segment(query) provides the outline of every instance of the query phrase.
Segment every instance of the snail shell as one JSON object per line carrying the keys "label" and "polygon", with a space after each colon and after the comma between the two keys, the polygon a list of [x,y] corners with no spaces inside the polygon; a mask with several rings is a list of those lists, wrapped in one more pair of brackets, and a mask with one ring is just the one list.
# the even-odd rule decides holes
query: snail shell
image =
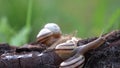
{"label": "snail shell", "polygon": [[77,47],[77,43],[79,39],[78,39],[74,37],[71,38],[73,39],[68,40],[64,43],[62,43],[58,45],[57,45],[55,49],[57,50],[58,49],[62,49],[60,50],[65,49],[72,49],[72,50]]}
{"label": "snail shell", "polygon": [[56,41],[61,37],[61,32],[60,28],[57,24],[53,23],[49,23],[45,25],[43,29],[41,29],[37,36],[37,42],[40,42],[48,45],[52,44]]}
{"label": "snail shell", "polygon": [[85,58],[83,55],[78,55],[80,56],[76,56],[72,57],[69,59],[65,61],[60,64],[60,68],[76,68],[77,67],[82,68],[84,64]]}
{"label": "snail shell", "polygon": [[45,25],[44,28],[46,28],[52,31],[53,33],[58,34],[58,33],[61,34],[61,30],[59,26],[57,24],[53,23],[49,23]]}
{"label": "snail shell", "polygon": [[73,53],[72,54],[73,50],[74,49],[77,47],[77,43],[75,43],[79,40],[73,39],[73,36],[72,39],[69,40],[56,46],[55,49],[57,54],[64,60],[69,58]]}
{"label": "snail shell", "polygon": [[41,30],[37,36],[37,40],[40,41],[41,41],[47,37],[48,37],[50,36],[54,33],[48,29],[44,29],[46,28],[42,29]]}

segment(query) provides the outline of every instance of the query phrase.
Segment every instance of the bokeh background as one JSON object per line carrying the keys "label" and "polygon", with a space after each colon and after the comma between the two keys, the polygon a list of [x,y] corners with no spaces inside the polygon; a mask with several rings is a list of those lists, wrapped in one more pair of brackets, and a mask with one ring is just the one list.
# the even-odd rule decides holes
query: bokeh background
{"label": "bokeh background", "polygon": [[69,34],[75,32],[73,31],[78,31],[77,36],[82,38],[86,38],[95,36],[99,36],[101,33],[105,33],[110,31],[112,30],[119,29],[120,27],[120,0],[0,0],[0,43],[8,43],[12,45],[15,45],[20,46],[26,43],[28,43],[36,40],[36,36],[39,31],[44,25],[45,24],[49,22],[53,22],[57,23],[61,27],[63,34]]}

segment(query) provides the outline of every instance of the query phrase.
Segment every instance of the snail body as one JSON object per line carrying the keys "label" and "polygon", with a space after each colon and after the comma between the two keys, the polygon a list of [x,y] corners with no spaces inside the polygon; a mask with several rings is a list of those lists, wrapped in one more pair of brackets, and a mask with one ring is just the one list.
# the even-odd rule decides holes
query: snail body
{"label": "snail body", "polygon": [[[67,45],[65,45],[66,47],[67,48],[66,51],[67,49],[70,48],[71,50],[70,52],[71,52],[71,57],[70,56],[66,58],[69,58],[69,59],[67,59],[60,64],[60,68],[82,68],[84,64],[85,61],[85,58],[84,55],[86,52],[88,52],[89,50],[94,49],[100,46],[101,45],[106,41],[106,38],[107,38],[115,32],[112,32],[108,34],[103,36],[103,37],[100,37],[97,39],[89,43],[84,45],[78,46],[78,47],[75,47],[75,44],[73,45],[73,47],[72,46],[73,50],[71,49],[71,47],[69,47],[67,48]],[[63,45],[60,45],[56,49],[61,49],[61,50],[64,50],[65,47],[63,47]]]}
{"label": "snail body", "polygon": [[73,51],[74,55],[68,59],[64,61],[60,64],[60,68],[76,68],[77,67],[82,68],[84,64],[85,60],[84,54],[88,51],[88,50],[93,49],[97,47],[98,47],[105,42],[104,38],[102,37],[99,38],[87,44],[76,47]]}

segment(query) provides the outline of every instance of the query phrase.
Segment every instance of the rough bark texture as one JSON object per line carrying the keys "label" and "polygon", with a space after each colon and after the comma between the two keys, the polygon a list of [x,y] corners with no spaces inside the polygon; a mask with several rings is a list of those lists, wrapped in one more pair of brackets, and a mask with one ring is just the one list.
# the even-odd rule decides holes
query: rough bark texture
{"label": "rough bark texture", "polygon": [[[85,62],[84,68],[120,68],[120,31],[116,32],[112,35],[110,36],[109,36],[104,44],[96,49],[88,51],[89,52],[85,54],[86,60],[86,64]],[[78,42],[78,45],[89,43],[89,42],[94,40],[97,38],[89,38],[91,39],[86,39]]]}
{"label": "rough bark texture", "polygon": [[[46,49],[43,45],[43,49],[42,47],[38,47],[32,48],[31,47],[27,48],[19,48],[11,47],[7,44],[0,44],[0,56],[1,54],[0,61],[0,68],[58,68],[60,63],[63,61],[55,52],[54,54],[54,50],[49,51],[45,52],[44,52],[41,54],[42,51]],[[120,66],[120,31],[118,31],[113,34],[114,35],[109,36],[104,44],[96,49],[88,51],[85,55],[86,60],[85,63],[84,68],[119,68]],[[78,46],[89,43],[90,42],[96,39],[97,37],[93,38],[91,38],[82,40],[78,42]],[[41,49],[40,51],[38,50]]]}
{"label": "rough bark texture", "polygon": [[58,68],[60,63],[63,61],[54,51],[55,50],[43,51],[46,49],[45,46],[42,45],[42,44],[35,46],[36,45],[30,46],[27,47],[27,46],[20,48],[11,47],[7,44],[0,44],[1,49],[1,53],[0,54],[1,54],[0,61],[0,68]]}

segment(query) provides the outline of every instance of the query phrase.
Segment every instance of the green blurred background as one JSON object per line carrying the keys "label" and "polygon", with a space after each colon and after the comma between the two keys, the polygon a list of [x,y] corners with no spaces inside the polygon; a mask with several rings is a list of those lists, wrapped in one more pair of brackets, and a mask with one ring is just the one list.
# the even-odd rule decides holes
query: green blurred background
{"label": "green blurred background", "polygon": [[44,25],[45,24],[49,22],[54,22],[60,25],[60,26],[62,30],[63,34],[69,34],[77,30],[78,31],[77,36],[82,38],[86,38],[95,36],[99,36],[103,31],[105,33],[115,29],[119,29],[120,27],[120,0],[0,0],[0,43],[8,43],[12,45],[16,45],[19,46],[32,41],[35,41],[36,36],[39,31]]}

